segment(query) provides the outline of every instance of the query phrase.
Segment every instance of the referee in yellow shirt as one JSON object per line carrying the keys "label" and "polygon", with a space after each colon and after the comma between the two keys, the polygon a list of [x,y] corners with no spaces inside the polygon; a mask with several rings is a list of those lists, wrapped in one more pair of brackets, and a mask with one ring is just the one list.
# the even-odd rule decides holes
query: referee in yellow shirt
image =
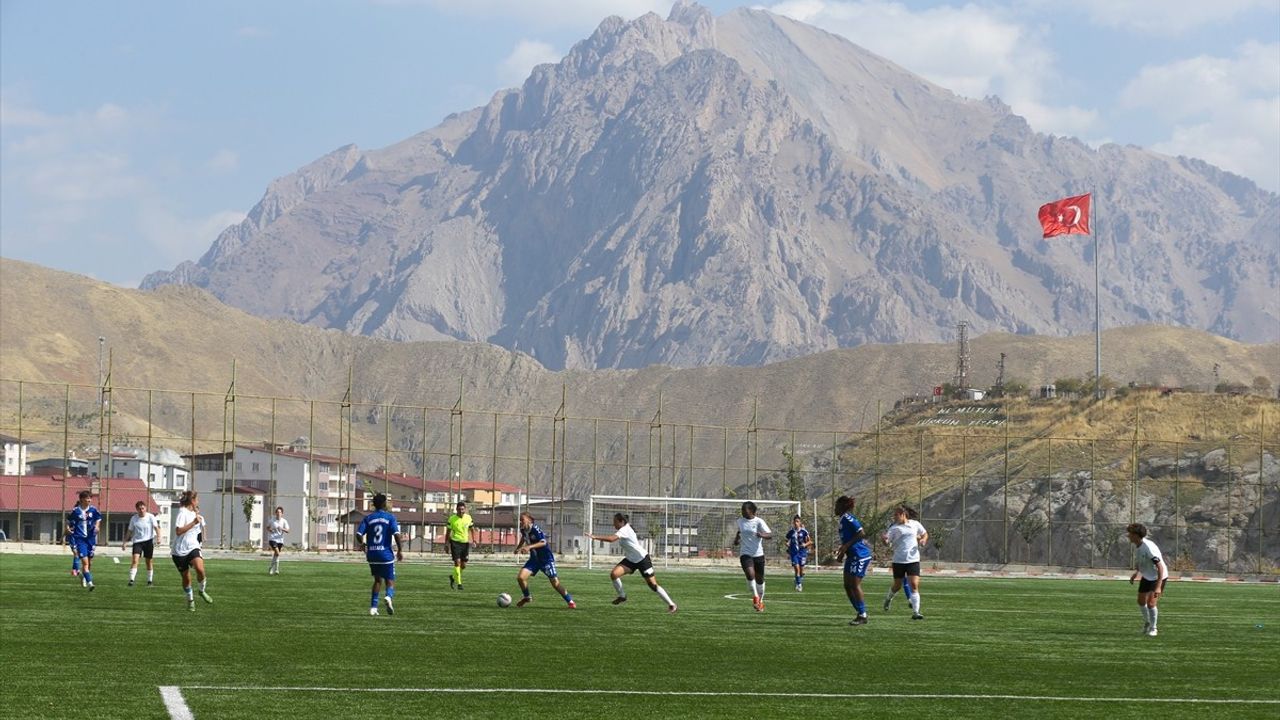
{"label": "referee in yellow shirt", "polygon": [[462,573],[467,564],[474,526],[473,518],[467,511],[466,502],[460,501],[456,505],[456,511],[447,519],[447,539],[454,566],[450,579],[451,589],[463,590]]}

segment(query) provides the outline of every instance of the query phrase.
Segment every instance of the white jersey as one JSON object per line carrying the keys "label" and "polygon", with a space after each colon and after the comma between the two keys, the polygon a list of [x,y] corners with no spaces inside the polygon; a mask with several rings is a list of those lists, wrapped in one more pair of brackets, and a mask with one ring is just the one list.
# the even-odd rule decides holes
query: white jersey
{"label": "white jersey", "polygon": [[1136,566],[1143,579],[1149,581],[1155,581],[1168,574],[1166,568],[1162,573],[1163,560],[1160,549],[1150,538],[1143,538],[1142,542],[1138,545],[1136,553]]}
{"label": "white jersey", "polygon": [[892,563],[903,564],[920,562],[919,540],[925,536],[926,532],[922,524],[915,520],[909,519],[903,523],[893,525],[888,529],[887,534],[893,553]]}
{"label": "white jersey", "polygon": [[648,553],[642,544],[633,528],[627,523],[615,533],[622,548],[623,553],[627,560],[638,563],[643,560]]}
{"label": "white jersey", "polygon": [[772,533],[764,518],[758,517],[748,519],[739,517],[737,521],[740,543],[740,555],[755,557],[760,557],[764,555],[764,549],[762,539],[758,533]]}
{"label": "white jersey", "polygon": [[147,511],[141,517],[136,514],[131,516],[127,532],[130,538],[130,543],[140,543],[158,539],[156,536],[156,525],[155,516]]}
{"label": "white jersey", "polygon": [[268,541],[283,544],[285,533],[289,532],[290,528],[288,521],[284,518],[273,518],[268,523]]}
{"label": "white jersey", "polygon": [[[191,527],[187,532],[177,535],[171,550],[172,555],[182,557],[201,547],[199,535],[204,529],[204,524],[200,523]],[[198,514],[190,508],[182,507],[178,512],[174,524],[175,529],[191,524]]]}

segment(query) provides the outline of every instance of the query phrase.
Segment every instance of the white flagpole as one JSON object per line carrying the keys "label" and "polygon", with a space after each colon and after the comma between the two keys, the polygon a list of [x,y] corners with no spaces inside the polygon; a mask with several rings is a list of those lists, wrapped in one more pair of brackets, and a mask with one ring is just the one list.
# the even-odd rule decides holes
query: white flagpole
{"label": "white flagpole", "polygon": [[1094,223],[1092,233],[1094,242],[1095,276],[1095,399],[1101,399],[1102,395],[1100,386],[1101,372],[1101,337],[1099,269],[1100,265],[1099,248],[1099,226],[1097,209],[1098,205],[1096,197],[1091,205]]}

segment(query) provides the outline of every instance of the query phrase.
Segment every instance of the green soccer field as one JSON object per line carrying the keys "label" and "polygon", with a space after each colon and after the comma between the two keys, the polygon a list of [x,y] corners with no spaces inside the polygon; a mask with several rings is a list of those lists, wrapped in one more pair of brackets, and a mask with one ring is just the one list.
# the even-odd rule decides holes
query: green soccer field
{"label": "green soccer field", "polygon": [[580,607],[570,611],[540,576],[533,579],[534,603],[524,608],[498,609],[493,598],[503,590],[519,598],[512,566],[471,566],[463,592],[450,591],[444,564],[400,563],[395,617],[368,615],[369,575],[363,563],[289,561],[280,576],[267,576],[267,561],[209,559],[211,604],[187,611],[170,559],[158,557],[156,587],[126,587],[128,565],[99,561],[92,594],[68,575],[69,557],[0,554],[0,636],[4,718],[171,718],[161,688],[196,718],[517,717],[927,718],[1058,717],[1104,714],[1109,718],[1280,717],[1280,589],[1275,585],[1174,583],[1161,603],[1160,637],[1143,638],[1132,586],[1119,581],[923,578],[923,621],[913,621],[900,593],[890,614],[879,610],[889,579],[880,573],[867,580],[871,624],[853,628],[837,571],[811,573],[803,593],[794,593],[789,572],[770,575],[765,613],[753,613],[740,573],[660,570],[659,577],[681,608],[672,616],[635,575],[627,579],[630,602],[615,608],[606,569],[562,569],[562,578]]}

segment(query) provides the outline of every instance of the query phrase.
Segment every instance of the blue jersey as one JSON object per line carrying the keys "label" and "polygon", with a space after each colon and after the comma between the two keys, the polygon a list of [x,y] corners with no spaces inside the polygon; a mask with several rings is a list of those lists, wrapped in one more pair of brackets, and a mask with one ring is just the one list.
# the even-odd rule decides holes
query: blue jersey
{"label": "blue jersey", "polygon": [[72,529],[72,539],[96,544],[96,525],[103,517],[96,507],[91,505],[87,508],[81,508],[78,504],[67,514],[67,521]]}
{"label": "blue jersey", "polygon": [[[858,519],[850,512],[843,515],[840,519],[840,532],[842,544],[852,542],[864,528]],[[865,558],[872,556],[871,548],[864,538],[853,543],[849,548],[847,555],[851,557]]]}
{"label": "blue jersey", "polygon": [[786,538],[788,542],[788,552],[792,555],[807,553],[810,536],[809,532],[804,528],[797,529],[793,528],[787,532]]}
{"label": "blue jersey", "polygon": [[398,522],[392,514],[384,510],[376,510],[362,520],[357,529],[356,534],[364,537],[367,561],[372,564],[385,564],[395,562],[394,538],[399,532]]}
{"label": "blue jersey", "polygon": [[528,545],[543,541],[548,541],[546,545],[530,551],[530,562],[540,566],[554,562],[554,555],[550,547],[548,536],[535,522],[528,530],[522,530],[522,538],[523,544]]}

